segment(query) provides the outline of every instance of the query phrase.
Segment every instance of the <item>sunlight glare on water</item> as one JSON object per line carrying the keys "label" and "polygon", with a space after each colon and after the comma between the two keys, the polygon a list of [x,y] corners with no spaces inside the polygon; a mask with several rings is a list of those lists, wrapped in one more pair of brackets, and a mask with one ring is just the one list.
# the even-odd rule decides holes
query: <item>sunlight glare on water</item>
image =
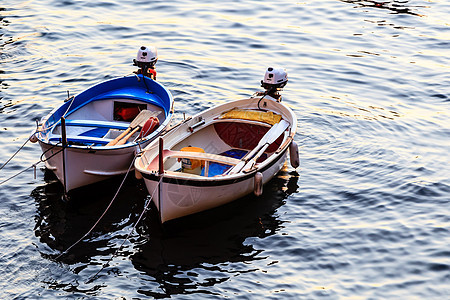
{"label": "sunlight glare on water", "polygon": [[[0,156],[1,165],[24,143],[36,126],[36,121],[62,103],[64,99],[104,80],[127,75],[135,71],[132,60],[141,44],[158,46],[158,80],[172,92],[175,102],[175,122],[218,104],[246,97],[261,89],[260,82],[268,66],[287,68],[290,80],[282,92],[285,103],[296,112],[298,124],[296,140],[299,145],[301,165],[296,170],[288,163],[266,187],[261,197],[248,196],[224,207],[177,222],[164,229],[159,226],[155,209],[150,209],[129,240],[97,278],[89,281],[113,255],[135,224],[149,196],[143,183],[133,178],[127,180],[111,210],[88,237],[61,258],[56,258],[90,229],[112,199],[122,178],[88,187],[69,203],[62,201],[62,186],[42,164],[38,165],[35,179],[33,168],[0,185],[1,280],[0,299],[64,298],[133,299],[158,298],[193,299],[261,299],[443,299],[450,294],[449,210],[450,182],[450,139],[449,90],[450,6],[448,1],[377,1],[341,0],[261,2],[257,1],[136,1],[27,1],[13,0],[1,5],[0,137],[3,147]],[[19,154],[0,171],[0,182],[40,161],[39,145],[28,143]]]}

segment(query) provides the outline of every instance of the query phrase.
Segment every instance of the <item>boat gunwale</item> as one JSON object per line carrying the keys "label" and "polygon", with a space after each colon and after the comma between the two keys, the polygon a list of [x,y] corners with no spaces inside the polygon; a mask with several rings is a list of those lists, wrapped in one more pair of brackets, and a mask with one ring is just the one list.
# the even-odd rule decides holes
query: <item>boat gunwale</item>
{"label": "boat gunwale", "polygon": [[116,81],[129,80],[135,76],[126,76],[116,78],[96,84],[83,91],[72,99],[54,108],[40,120],[40,124],[36,132],[39,143],[51,147],[59,147],[60,142],[53,143],[50,141],[51,137],[51,131],[60,124],[60,119],[55,120],[44,128],[42,127],[50,122],[50,118],[55,118],[54,115],[59,113],[57,111],[62,110],[61,115],[69,116],[89,103],[100,101],[129,100],[154,105],[160,108],[165,116],[164,122],[162,122],[154,132],[142,139],[121,145],[117,145],[105,147],[105,145],[67,145],[67,149],[74,149],[102,151],[106,151],[120,149],[125,149],[138,146],[144,144],[149,143],[164,131],[171,121],[174,113],[173,107],[174,103],[173,97],[170,91],[165,86],[158,82],[145,77],[136,75],[139,80],[151,80],[164,94],[168,99],[170,105],[166,108],[164,104],[164,100],[160,97],[159,93],[152,92],[159,100],[159,102],[155,102],[154,96],[150,102],[148,98],[138,97],[133,97],[129,95],[116,95],[112,98],[102,97],[103,94],[96,95],[82,102],[77,106],[71,109],[71,101],[75,101],[76,97],[84,94],[98,87]]}
{"label": "boat gunwale", "polygon": [[[199,186],[219,186],[232,184],[240,182],[248,179],[253,178],[256,172],[264,172],[271,167],[277,163],[283,158],[287,151],[288,147],[287,147],[266,164],[252,169],[248,172],[240,172],[235,174],[229,175],[212,177],[198,176],[188,176],[192,174],[177,172],[168,172],[164,171],[162,182],[167,183],[180,185]],[[157,182],[160,180],[160,174],[156,171],[151,171],[143,172],[140,170],[138,170],[142,175],[145,179]]]}
{"label": "boat gunwale", "polygon": [[[263,172],[268,169],[285,156],[287,150],[292,141],[297,129],[297,120],[291,108],[273,99],[269,98],[266,100],[273,101],[273,109],[267,108],[267,110],[283,115],[282,118],[289,122],[289,126],[281,144],[266,160],[251,169],[234,174],[228,175],[211,177],[199,176],[193,177],[183,176],[183,173],[174,172],[164,173],[163,180],[164,183],[172,183],[186,185],[205,186],[224,185],[239,182],[253,177],[256,172]],[[172,147],[188,137],[184,135],[177,135],[178,130],[186,129],[200,121],[205,121],[203,124],[195,128],[195,131],[188,133],[188,136],[216,123],[223,122],[239,122],[258,125],[266,127],[271,127],[271,125],[263,122],[243,119],[224,119],[218,118],[221,114],[234,108],[249,109],[256,109],[259,101],[261,97],[252,97],[238,100],[237,100],[213,107],[199,113],[183,123],[177,128],[160,137],[162,138],[166,137],[170,139],[170,143]],[[135,163],[135,169],[142,174],[143,178],[158,182],[161,178],[155,170],[150,171],[145,168],[150,164],[142,161],[146,151],[154,151],[158,146],[157,141],[152,141],[140,154]],[[149,162],[159,155],[158,153],[144,158]],[[234,105],[226,109],[222,109],[230,104]]]}

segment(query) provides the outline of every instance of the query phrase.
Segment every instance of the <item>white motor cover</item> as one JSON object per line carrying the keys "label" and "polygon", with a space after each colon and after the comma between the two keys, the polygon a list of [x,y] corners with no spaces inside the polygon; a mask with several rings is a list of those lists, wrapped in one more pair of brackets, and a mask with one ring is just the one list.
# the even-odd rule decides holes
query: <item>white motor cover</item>
{"label": "white motor cover", "polygon": [[158,58],[157,55],[157,51],[156,47],[152,46],[148,47],[144,46],[141,46],[138,51],[136,61],[142,63],[154,63],[156,62]]}
{"label": "white motor cover", "polygon": [[275,68],[269,67],[266,71],[264,78],[263,83],[267,84],[276,85],[282,84],[287,82],[288,80],[287,73],[285,69],[279,68]]}

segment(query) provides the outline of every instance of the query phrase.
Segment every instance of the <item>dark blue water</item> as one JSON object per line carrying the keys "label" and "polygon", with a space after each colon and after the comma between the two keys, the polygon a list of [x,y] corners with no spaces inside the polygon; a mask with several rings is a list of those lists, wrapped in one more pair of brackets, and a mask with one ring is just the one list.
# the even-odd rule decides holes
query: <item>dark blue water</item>
{"label": "dark blue water", "polygon": [[[140,45],[156,45],[159,51],[158,80],[173,92],[178,120],[220,103],[245,97],[260,89],[259,83],[267,66],[286,67],[290,80],[283,92],[284,102],[296,112],[299,124],[296,139],[300,147],[301,166],[295,171],[289,164],[266,186],[262,198],[248,197],[221,208],[177,223],[164,229],[158,225],[156,212],[151,208],[122,248],[122,242],[131,231],[149,198],[143,183],[129,176],[110,210],[89,236],[63,256],[57,257],[88,231],[112,199],[122,180],[118,178],[83,190],[68,203],[62,201],[62,186],[40,163],[34,179],[33,168],[0,185],[0,299],[134,299],[157,298],[194,299],[446,299],[450,293],[450,67],[450,4],[445,0],[425,1],[208,1],[24,1],[12,0],[0,4],[1,21],[0,162],[5,162],[25,141],[35,126],[35,121],[61,103],[69,91],[75,94],[98,82],[135,71],[132,62]],[[40,160],[40,148],[29,142],[18,155],[0,171],[0,181],[6,180]],[[111,263],[96,277],[92,277],[112,258]]]}

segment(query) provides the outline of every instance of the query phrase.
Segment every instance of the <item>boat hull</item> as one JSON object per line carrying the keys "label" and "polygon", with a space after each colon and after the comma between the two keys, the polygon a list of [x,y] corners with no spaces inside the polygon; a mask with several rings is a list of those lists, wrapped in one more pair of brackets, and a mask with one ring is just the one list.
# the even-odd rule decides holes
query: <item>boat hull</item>
{"label": "boat hull", "polygon": [[[127,173],[134,168],[133,163],[135,154],[146,146],[164,131],[171,121],[173,114],[173,96],[162,84],[141,75],[113,79],[96,85],[69,99],[42,118],[34,135],[39,143],[43,153],[42,158],[47,168],[52,171],[63,185],[66,193],[74,189],[108,179],[114,176]],[[141,137],[139,129],[144,125],[132,125],[134,119],[138,119],[142,112],[144,117],[142,124],[151,119],[159,125]],[[115,139],[124,138],[123,143],[111,144]],[[63,148],[64,137],[66,141]]]}
{"label": "boat hull", "polygon": [[[151,198],[159,212],[162,223],[223,205],[252,193],[255,189],[255,174],[262,174],[262,181],[256,181],[258,187],[272,179],[283,168],[289,146],[296,132],[297,123],[293,110],[273,99],[266,99],[262,102],[260,97],[233,101],[211,108],[188,119],[174,129],[170,130],[157,141],[151,142],[137,158],[135,164],[138,176],[143,178]],[[182,162],[186,160],[202,161],[201,171],[186,169]],[[281,118],[271,124],[268,116]],[[201,149],[205,152],[192,152],[192,149]],[[288,123],[287,127],[275,125]],[[244,114],[234,114],[237,112],[244,111]],[[266,109],[261,111],[260,106]],[[270,140],[267,136],[273,136]]]}
{"label": "boat hull", "polygon": [[55,174],[58,179],[65,187],[66,191],[70,191],[81,187],[105,180],[114,176],[125,174],[134,168],[132,164],[137,147],[133,147],[105,150],[90,150],[79,148],[66,148],[63,155],[63,147],[40,142],[41,149],[44,154],[45,166]]}
{"label": "boat hull", "polygon": [[240,176],[232,178],[223,178],[212,181],[198,181],[177,179],[163,176],[162,178],[155,174],[143,174],[146,187],[152,197],[152,200],[160,213],[161,223],[214,208],[226,204],[250,194],[254,191],[254,181],[256,172],[261,172],[263,176],[263,184],[265,184],[273,178],[282,168],[286,160],[286,152],[284,152],[270,165],[263,169],[258,169],[248,174],[241,174]]}

